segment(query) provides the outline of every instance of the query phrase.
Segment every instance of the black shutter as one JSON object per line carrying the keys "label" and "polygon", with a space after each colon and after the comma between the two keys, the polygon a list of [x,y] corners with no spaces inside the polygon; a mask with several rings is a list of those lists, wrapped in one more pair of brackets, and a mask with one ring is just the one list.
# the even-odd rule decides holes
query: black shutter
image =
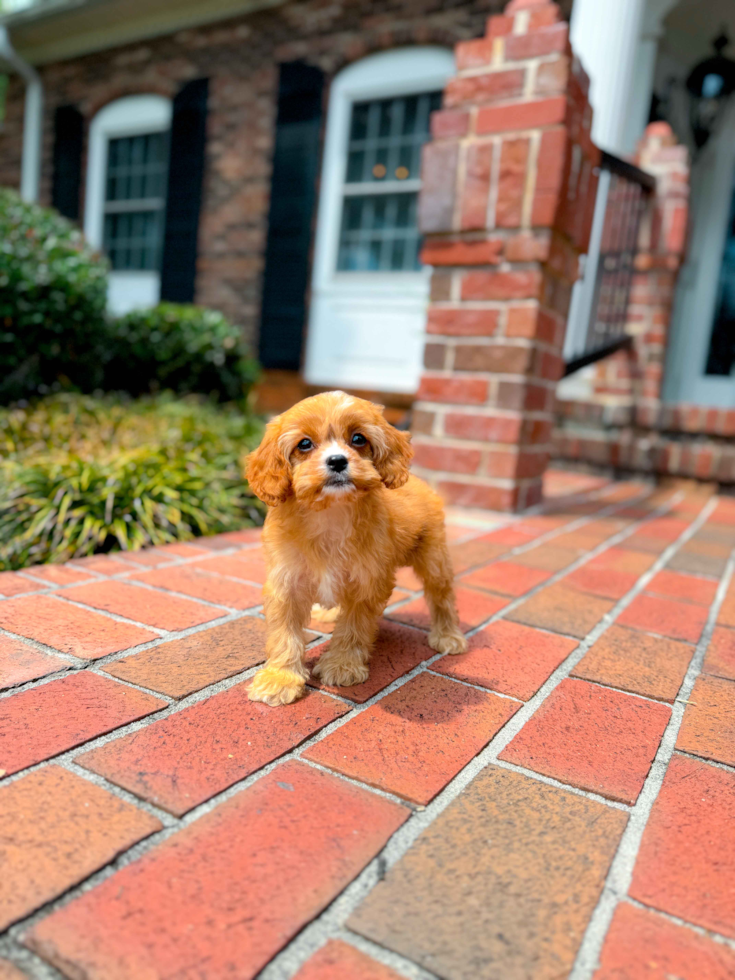
{"label": "black shutter", "polygon": [[79,219],[83,134],[83,116],[74,105],[56,107],[54,118],[53,170],[52,185],[52,204],[61,214],[74,221]]}
{"label": "black shutter", "polygon": [[207,78],[194,80],[184,85],[174,99],[170,141],[170,155],[163,249],[161,271],[161,299],[172,302],[189,303],[194,301],[198,234],[205,160],[208,83]]}
{"label": "black shutter", "polygon": [[299,369],[306,313],[306,295],[308,284],[312,223],[319,163],[324,75],[319,69],[295,62],[281,65],[278,109],[262,299],[260,334],[260,361],[266,368]]}

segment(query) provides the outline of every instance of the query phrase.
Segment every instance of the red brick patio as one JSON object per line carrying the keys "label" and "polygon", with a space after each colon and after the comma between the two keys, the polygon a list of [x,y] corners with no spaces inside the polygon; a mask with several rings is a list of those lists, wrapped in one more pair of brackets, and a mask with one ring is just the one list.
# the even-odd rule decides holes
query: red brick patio
{"label": "red brick patio", "polygon": [[[352,689],[312,688],[302,701],[276,710],[247,700],[247,683],[263,658],[262,559],[257,530],[158,549],[0,575],[0,980],[219,980],[447,978],[454,980],[669,980],[735,979],[735,584],[731,586],[735,500],[558,472],[547,476],[547,506],[494,524],[453,516],[450,527],[461,618],[471,640],[468,654],[445,658],[428,648],[426,609],[413,572],[403,570],[381,629],[368,682]],[[329,639],[314,623],[313,659]]]}

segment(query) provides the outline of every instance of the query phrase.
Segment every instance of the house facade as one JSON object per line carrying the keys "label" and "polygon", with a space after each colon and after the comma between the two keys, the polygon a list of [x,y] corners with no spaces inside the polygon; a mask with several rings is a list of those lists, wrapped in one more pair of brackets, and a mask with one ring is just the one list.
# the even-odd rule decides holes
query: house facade
{"label": "house facade", "polygon": [[[10,11],[3,20],[14,50],[38,72],[44,93],[39,198],[81,223],[90,241],[106,250],[112,261],[110,306],[118,311],[164,298],[214,306],[239,323],[267,369],[301,372],[309,383],[410,394],[418,385],[429,272],[419,265],[416,214],[421,148],[429,133],[429,117],[454,69],[454,44],[482,33],[488,15],[501,9],[499,0],[369,0],[286,2],[270,0],[223,0],[189,5],[162,0],[137,3],[109,0],[101,3],[37,4]],[[12,68],[0,145],[0,184],[21,186],[25,82]]]}
{"label": "house facade", "polygon": [[[490,472],[497,434],[480,439],[450,434],[419,388],[427,371],[453,379],[455,349],[439,364],[436,340],[425,335],[428,302],[448,305],[446,269],[431,258],[432,238],[488,240],[489,232],[515,227],[538,240],[560,230],[531,206],[534,188],[554,166],[543,156],[507,162],[479,149],[473,187],[487,186],[480,220],[467,226],[421,218],[442,193],[422,185],[421,148],[448,137],[431,126],[454,81],[482,75],[492,82],[451,97],[471,115],[491,104],[513,108],[533,99],[537,73],[555,74],[559,97],[573,101],[562,77],[574,54],[588,72],[593,143],[618,157],[631,159],[650,119],[667,119],[671,129],[641,166],[657,173],[653,213],[669,222],[655,249],[636,242],[637,264],[629,286],[625,328],[634,344],[564,380],[552,398],[563,367],[561,350],[538,348],[555,360],[543,382],[551,392],[537,416],[524,403],[539,465],[552,454],[569,461],[734,482],[735,467],[730,438],[735,432],[735,319],[733,298],[735,99],[724,106],[704,147],[695,147],[684,82],[722,26],[735,38],[735,11],[728,0],[579,0],[558,6],[538,0],[512,0],[510,14],[498,0],[306,0],[216,0],[190,4],[159,0],[71,0],[25,5],[19,0],[2,17],[6,44],[0,55],[9,75],[0,145],[0,183],[52,204],[83,226],[89,240],[107,252],[112,262],[109,303],[116,312],[166,299],[215,306],[241,325],[268,372],[264,408],[278,408],[309,390],[331,386],[375,393],[394,406],[414,406],[426,441],[477,454],[484,476],[464,472],[462,482],[538,486],[538,474],[521,476],[527,455],[517,444],[521,426],[506,425],[518,465]],[[583,279],[561,305],[561,343],[567,360],[589,326],[591,278],[588,262]],[[525,128],[521,114],[512,130],[539,148],[545,131],[568,122],[538,120]],[[473,132],[455,134],[460,170],[467,176]],[[439,485],[446,455],[425,452],[425,472]],[[512,506],[535,499],[531,492],[487,497],[488,506]],[[457,51],[477,38],[479,61],[458,67]],[[486,403],[483,412],[510,418],[519,406]],[[513,56],[504,35],[530,35]],[[572,137],[565,144],[572,170],[580,161]],[[514,378],[518,357],[494,372]],[[459,387],[464,389],[483,372],[468,369]],[[484,343],[494,344],[493,327],[484,325]],[[557,45],[562,17],[572,26]],[[507,316],[491,297],[485,309]],[[502,154],[502,137],[485,135]],[[496,261],[513,264],[508,250]],[[468,501],[483,507],[482,493]]]}

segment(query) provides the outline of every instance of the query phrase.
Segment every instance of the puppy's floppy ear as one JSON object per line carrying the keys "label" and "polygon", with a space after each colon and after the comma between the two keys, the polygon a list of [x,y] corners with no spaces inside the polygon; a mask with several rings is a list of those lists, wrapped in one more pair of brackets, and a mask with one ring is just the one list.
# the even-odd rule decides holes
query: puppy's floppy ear
{"label": "puppy's floppy ear", "polygon": [[291,468],[279,445],[278,438],[281,428],[279,416],[267,423],[265,434],[257,450],[248,455],[245,461],[246,475],[250,487],[257,497],[270,506],[275,506],[285,500],[291,494]]}
{"label": "puppy's floppy ear", "polygon": [[381,415],[374,435],[371,440],[373,449],[373,463],[385,486],[389,489],[396,489],[404,485],[410,476],[409,467],[413,454],[413,449],[410,444],[410,433],[400,431],[386,421]]}

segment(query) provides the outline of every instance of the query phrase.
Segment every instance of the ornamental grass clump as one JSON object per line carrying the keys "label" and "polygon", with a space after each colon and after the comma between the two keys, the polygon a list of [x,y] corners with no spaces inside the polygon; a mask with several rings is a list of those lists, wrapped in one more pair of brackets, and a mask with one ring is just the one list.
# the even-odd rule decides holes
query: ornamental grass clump
{"label": "ornamental grass clump", "polygon": [[42,562],[59,562],[100,552],[137,549],[250,526],[262,521],[263,506],[249,491],[241,472],[241,456],[260,440],[260,424],[238,406],[217,406],[197,398],[175,399],[170,394],[130,401],[115,397],[97,398],[78,395],[57,395],[29,405],[0,410],[0,569],[15,569]]}

